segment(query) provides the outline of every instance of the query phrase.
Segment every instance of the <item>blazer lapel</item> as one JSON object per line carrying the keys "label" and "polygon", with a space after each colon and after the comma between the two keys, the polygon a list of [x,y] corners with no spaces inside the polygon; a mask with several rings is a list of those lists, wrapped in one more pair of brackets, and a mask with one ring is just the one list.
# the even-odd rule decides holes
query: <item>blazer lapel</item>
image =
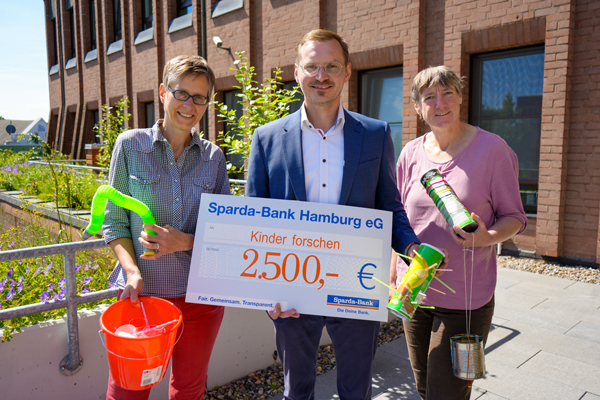
{"label": "blazer lapel", "polygon": [[364,133],[364,128],[361,123],[344,110],[345,117],[344,132],[344,160],[343,177],[339,204],[344,205],[347,201],[354,181],[360,157]]}
{"label": "blazer lapel", "polygon": [[281,141],[284,160],[293,190],[298,201],[306,201],[305,177],[304,175],[303,160],[301,126],[301,114],[299,110],[288,119],[284,126],[284,130]]}

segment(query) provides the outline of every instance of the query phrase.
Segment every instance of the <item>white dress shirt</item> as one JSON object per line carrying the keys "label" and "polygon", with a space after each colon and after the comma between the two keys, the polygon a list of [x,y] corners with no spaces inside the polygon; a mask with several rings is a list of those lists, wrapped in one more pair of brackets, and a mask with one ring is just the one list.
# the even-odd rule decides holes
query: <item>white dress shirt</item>
{"label": "white dress shirt", "polygon": [[326,132],[314,127],[308,119],[304,103],[301,108],[301,119],[302,145],[306,193],[308,201],[334,204],[338,204],[340,199],[344,164],[344,135],[343,131],[345,120],[343,108],[340,104],[335,125]]}

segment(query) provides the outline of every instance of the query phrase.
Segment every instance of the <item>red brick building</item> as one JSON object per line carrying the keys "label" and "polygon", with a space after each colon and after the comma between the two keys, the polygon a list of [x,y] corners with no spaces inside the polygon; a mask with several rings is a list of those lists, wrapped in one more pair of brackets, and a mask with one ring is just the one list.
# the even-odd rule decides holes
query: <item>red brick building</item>
{"label": "red brick building", "polygon": [[[522,197],[531,220],[527,231],[503,247],[517,248],[526,253],[596,264],[600,261],[600,2],[596,0],[218,0],[43,0],[46,10],[50,98],[49,139],[61,152],[83,159],[85,145],[95,142],[92,128],[100,116],[102,104],[112,104],[125,95],[131,100],[131,127],[146,127],[163,113],[157,92],[165,61],[179,54],[204,54],[217,74],[217,99],[233,104],[232,56],[223,48],[245,52],[261,79],[269,76],[277,65],[284,70],[284,81],[292,83],[296,43],[304,33],[318,27],[337,32],[349,42],[353,76],[342,94],[345,107],[391,123],[396,147],[427,132],[410,103],[410,82],[421,68],[443,63],[467,78],[463,99],[463,119],[502,135],[519,155]],[[213,111],[207,113],[208,138],[214,140],[220,127]],[[219,36],[223,49],[218,49],[212,39]]]}

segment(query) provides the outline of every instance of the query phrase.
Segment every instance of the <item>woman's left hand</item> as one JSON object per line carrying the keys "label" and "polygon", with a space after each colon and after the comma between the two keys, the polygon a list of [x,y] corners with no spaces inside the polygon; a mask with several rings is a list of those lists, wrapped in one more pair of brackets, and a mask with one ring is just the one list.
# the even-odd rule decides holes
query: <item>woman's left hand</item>
{"label": "woman's left hand", "polygon": [[488,230],[485,224],[477,214],[471,213],[472,218],[477,222],[478,226],[474,232],[470,233],[467,232],[457,226],[452,227],[461,237],[459,237],[453,233],[452,234],[454,240],[457,244],[467,248],[474,247],[485,247],[493,244],[494,240],[492,236]]}
{"label": "woman's left hand", "polygon": [[194,241],[194,236],[190,234],[187,234],[169,225],[163,227],[153,224],[143,224],[144,229],[148,229],[154,231],[157,235],[151,235],[143,231],[138,239],[139,243],[147,249],[156,252],[152,255],[142,255],[141,258],[148,260],[154,260],[159,258],[164,255],[178,251],[186,251],[192,249]]}

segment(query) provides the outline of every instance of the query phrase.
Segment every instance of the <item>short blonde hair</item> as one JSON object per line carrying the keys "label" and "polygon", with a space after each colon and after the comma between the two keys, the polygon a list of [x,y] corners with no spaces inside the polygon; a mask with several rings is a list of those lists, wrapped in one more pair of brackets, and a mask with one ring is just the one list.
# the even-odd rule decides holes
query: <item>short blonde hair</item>
{"label": "short blonde hair", "polygon": [[459,95],[462,95],[463,82],[463,78],[459,77],[451,70],[445,66],[437,66],[435,67],[429,67],[421,71],[415,76],[411,89],[411,97],[414,102],[418,104],[420,101],[420,97],[423,90],[439,84],[445,87],[453,87]]}
{"label": "short blonde hair", "polygon": [[347,42],[340,36],[336,33],[327,30],[321,29],[317,29],[311,31],[304,35],[298,43],[296,47],[296,63],[298,63],[300,59],[300,52],[303,45],[309,41],[313,41],[319,43],[325,42],[330,40],[334,40],[338,42],[342,49],[344,57],[344,65],[348,65],[349,55],[349,48]]}
{"label": "short blonde hair", "polygon": [[207,96],[210,98],[215,85],[215,75],[205,59],[197,55],[180,55],[168,61],[165,66],[163,72],[163,85],[168,88],[173,83],[181,80],[192,74],[206,77],[209,84],[209,92]]}

